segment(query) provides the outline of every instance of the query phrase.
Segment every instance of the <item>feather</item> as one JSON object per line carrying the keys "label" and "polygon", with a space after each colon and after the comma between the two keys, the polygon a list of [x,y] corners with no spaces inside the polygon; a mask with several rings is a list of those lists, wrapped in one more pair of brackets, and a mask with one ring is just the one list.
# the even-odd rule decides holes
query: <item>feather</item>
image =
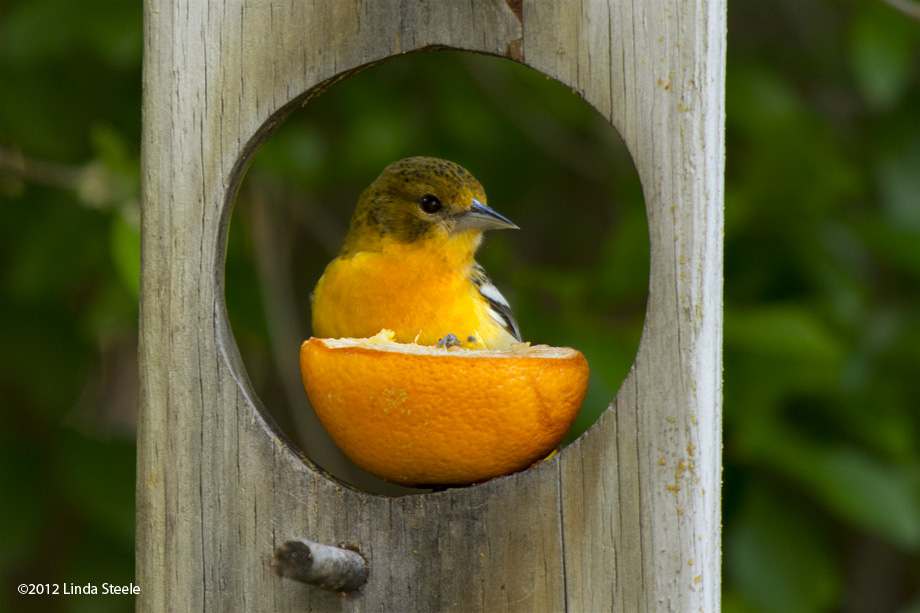
{"label": "feather", "polygon": [[477,288],[480,295],[488,302],[489,314],[493,320],[519,341],[523,340],[518,325],[508,302],[493,283],[483,268],[478,264],[474,264],[470,273],[470,279]]}

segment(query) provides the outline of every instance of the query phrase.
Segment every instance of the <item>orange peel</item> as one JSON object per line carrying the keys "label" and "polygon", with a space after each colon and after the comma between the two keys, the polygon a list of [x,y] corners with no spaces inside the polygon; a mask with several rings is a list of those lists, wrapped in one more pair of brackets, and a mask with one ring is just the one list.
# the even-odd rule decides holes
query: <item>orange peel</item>
{"label": "orange peel", "polygon": [[369,339],[337,339],[309,338],[301,347],[300,364],[305,390],[319,419],[335,443],[359,466],[384,480],[408,486],[462,485],[480,482],[523,469],[553,453],[568,432],[585,397],[589,376],[587,361],[579,351],[565,347],[518,345],[509,350],[448,349],[392,342],[392,332],[384,331]]}

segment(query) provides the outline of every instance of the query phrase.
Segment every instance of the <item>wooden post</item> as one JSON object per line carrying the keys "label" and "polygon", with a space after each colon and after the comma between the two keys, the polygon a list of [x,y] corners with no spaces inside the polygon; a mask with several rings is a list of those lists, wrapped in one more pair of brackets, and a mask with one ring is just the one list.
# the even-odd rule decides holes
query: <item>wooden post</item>
{"label": "wooden post", "polygon": [[[296,610],[415,611],[718,611],[720,602],[721,290],[725,0],[522,0],[355,0],[211,0],[145,0],[142,268],[137,538],[138,611],[292,611]],[[223,265],[228,219],[240,178],[254,151],[286,114],[336,79],[391,56],[431,47],[451,47],[513,58],[572,87],[618,128],[634,158],[645,192],[651,243],[650,295],[638,358],[609,409],[589,432],[541,467],[478,486],[392,499],[356,491],[321,474],[267,423],[243,369],[224,308]],[[276,576],[270,560],[277,547],[298,539],[356,549],[367,562],[367,582],[345,597]]]}

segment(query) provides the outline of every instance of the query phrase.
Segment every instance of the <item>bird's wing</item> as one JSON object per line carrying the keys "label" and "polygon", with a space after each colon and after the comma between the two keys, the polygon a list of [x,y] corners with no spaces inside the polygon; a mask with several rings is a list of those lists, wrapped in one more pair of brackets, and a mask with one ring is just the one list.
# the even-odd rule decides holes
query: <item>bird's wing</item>
{"label": "bird's wing", "polygon": [[471,269],[470,278],[480,294],[487,302],[489,306],[489,313],[493,320],[519,341],[521,341],[521,335],[518,325],[508,302],[492,282],[483,268],[475,263]]}

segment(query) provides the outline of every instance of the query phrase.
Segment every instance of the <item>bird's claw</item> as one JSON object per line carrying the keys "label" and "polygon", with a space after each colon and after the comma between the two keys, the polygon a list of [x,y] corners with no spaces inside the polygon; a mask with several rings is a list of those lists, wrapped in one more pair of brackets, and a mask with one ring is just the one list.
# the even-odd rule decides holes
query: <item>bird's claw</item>
{"label": "bird's claw", "polygon": [[449,349],[449,348],[462,345],[461,341],[453,334],[449,334],[438,340],[437,347],[440,348]]}

